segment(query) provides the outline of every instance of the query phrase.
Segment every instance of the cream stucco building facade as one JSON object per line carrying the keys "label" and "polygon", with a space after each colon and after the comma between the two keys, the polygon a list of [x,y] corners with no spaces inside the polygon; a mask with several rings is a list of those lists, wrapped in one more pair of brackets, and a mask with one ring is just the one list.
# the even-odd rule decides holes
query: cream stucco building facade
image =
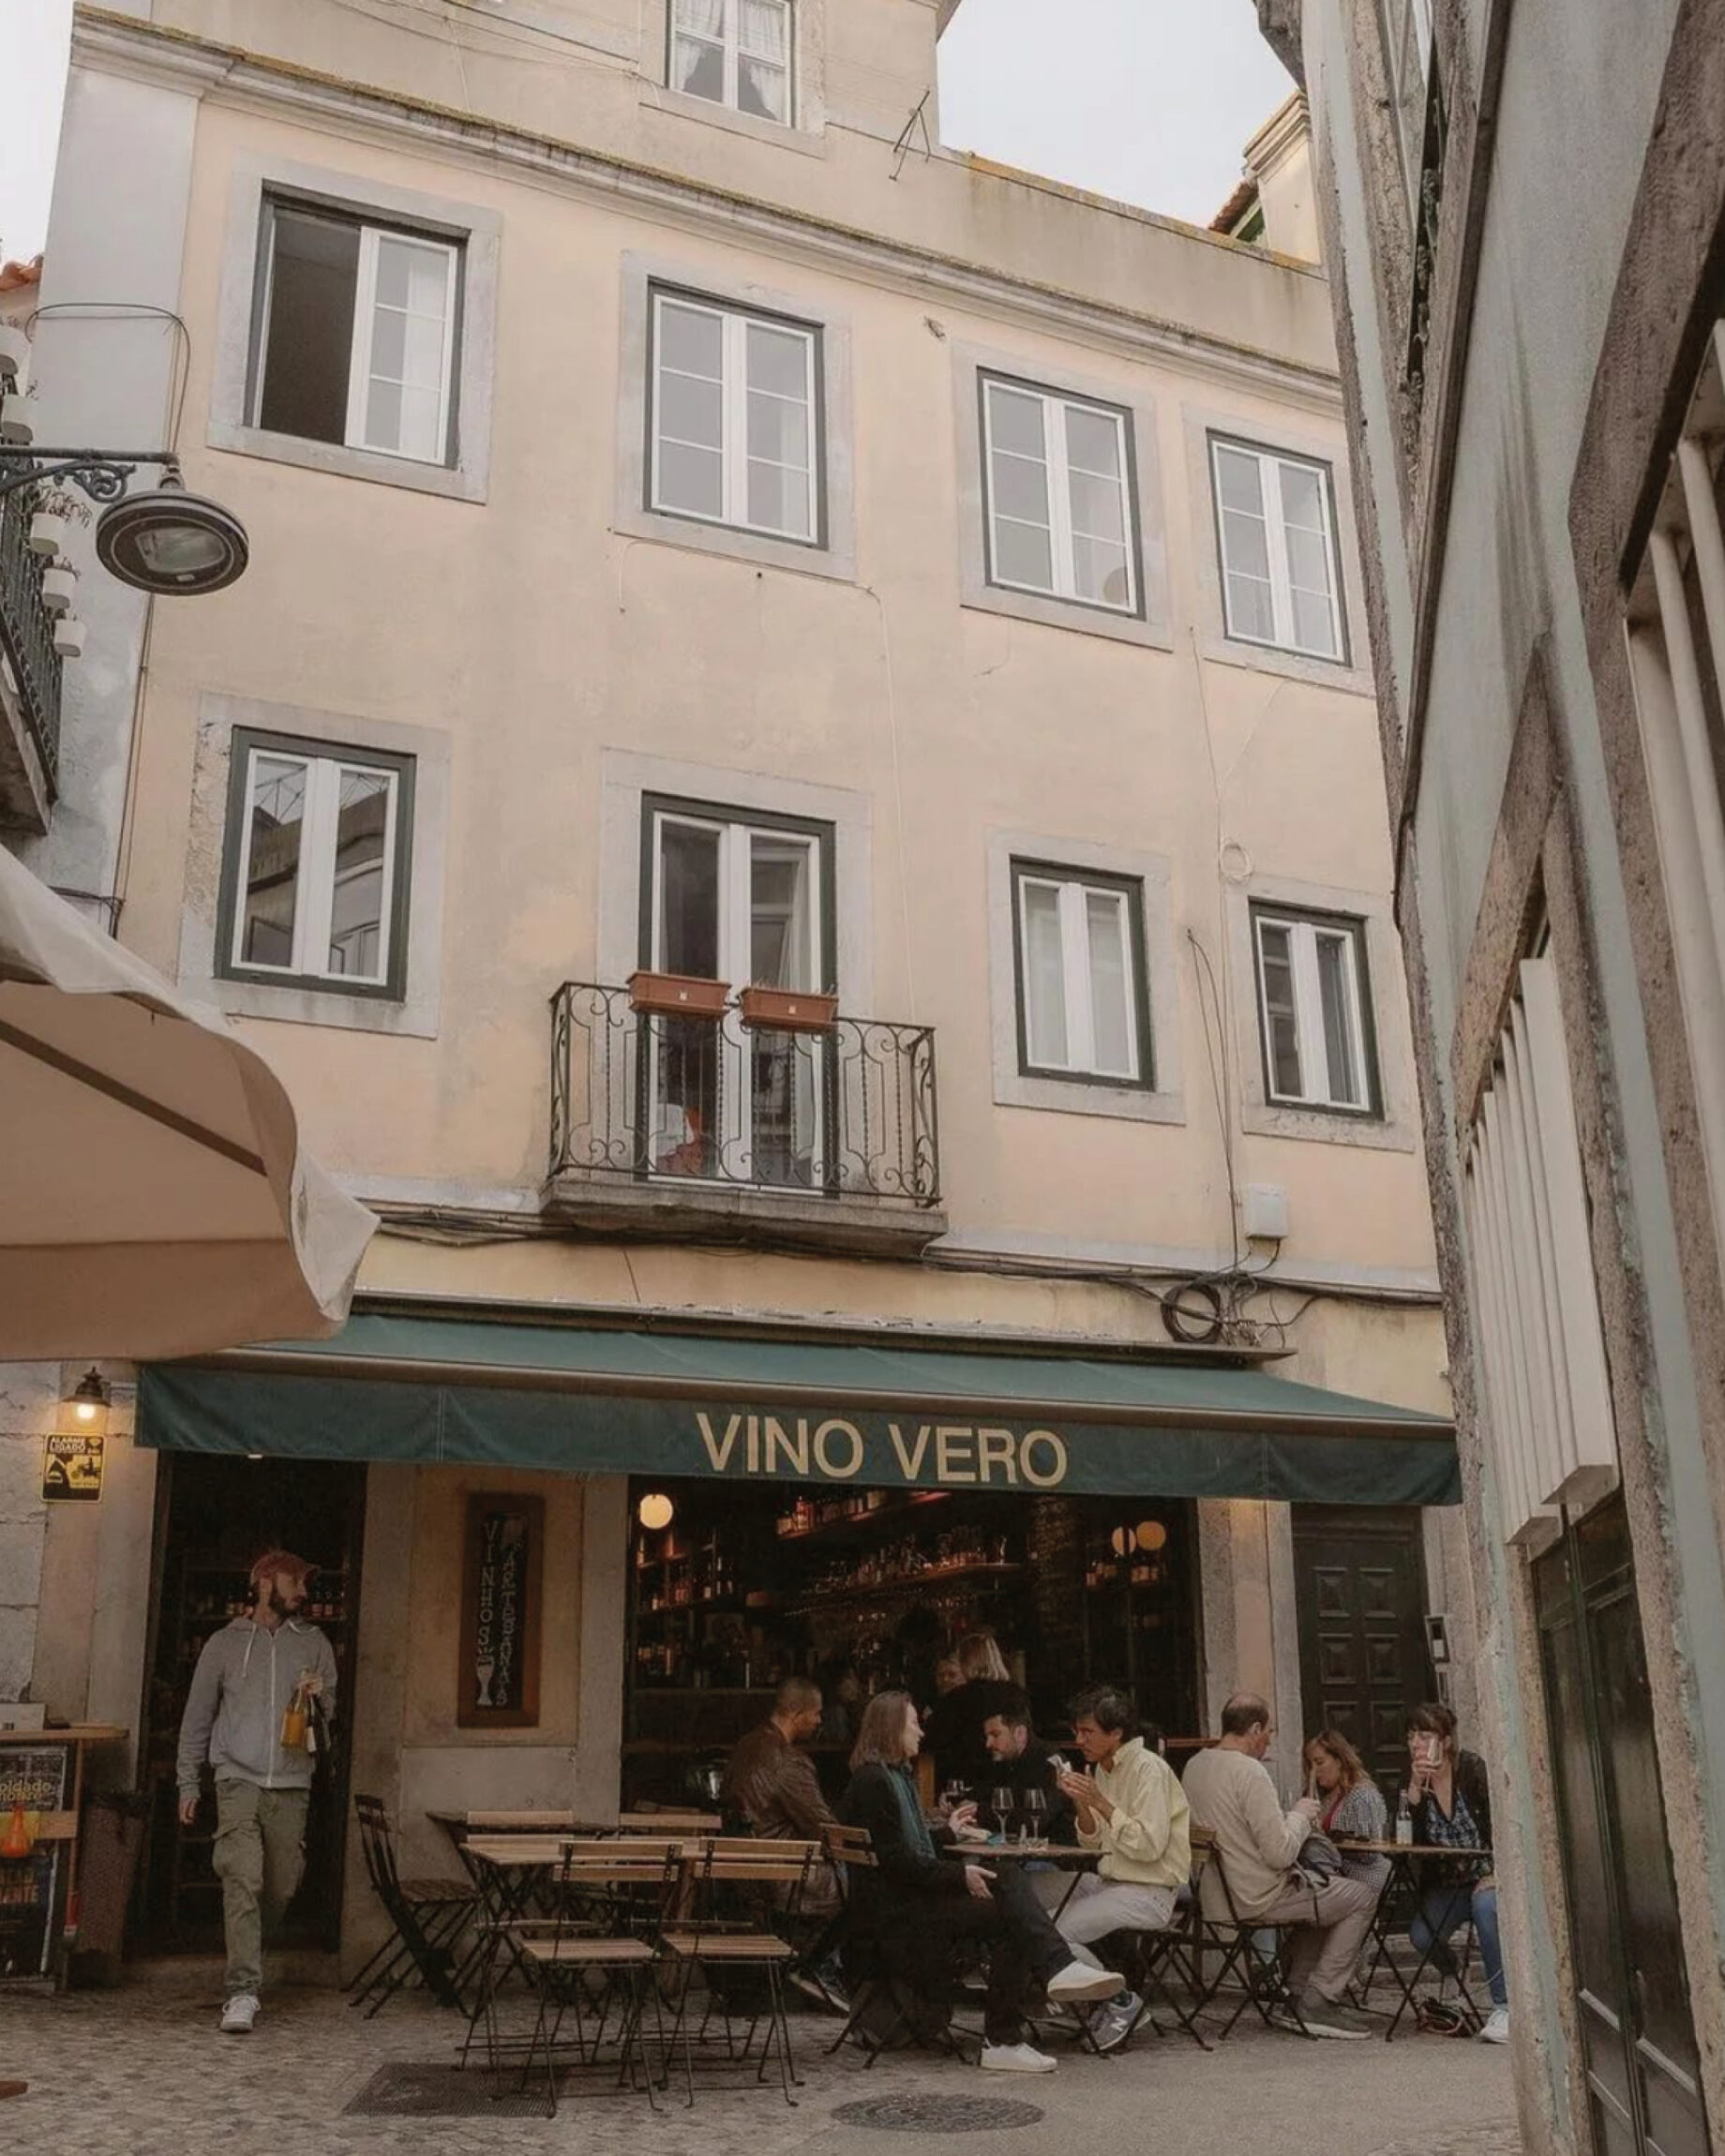
{"label": "cream stucco building facade", "polygon": [[[80,12],[42,300],[116,299],[177,317],[37,325],[39,399],[88,434],[174,424],[187,473],[246,520],[253,568],[229,593],[154,619],[114,588],[91,600],[89,655],[67,688],[58,805],[22,851],[56,887],[112,901],[121,938],[231,1014],[281,1071],[318,1153],[381,1213],[353,1321],[332,1363],[264,1355],[144,1381],[143,1444],[115,1432],[101,1505],[41,1511],[30,1484],[59,1372],[11,1398],[6,1682],[74,1716],[168,1718],[174,1652],[224,1563],[216,1473],[348,1461],[362,1483],[315,1499],[347,1521],[353,1788],[378,1788],[428,1861],[428,1807],[505,1801],[616,1807],[621,1760],[659,1749],[632,1696],[652,1654],[630,1566],[631,1495],[616,1452],[397,1447],[385,1402],[430,1381],[519,1399],[553,1339],[674,1340],[684,1399],[705,1400],[699,1353],[934,1351],[1299,1384],[1444,1417],[1448,1397],[1340,395],[1322,273],[1273,245],[1310,229],[1297,111],[1267,150],[1270,247],[1245,246],[938,147],[933,0],[760,6],[545,0],[395,7],[141,3]],[[1170,1484],[1190,1594],[1163,1644],[1194,1736],[1236,1684],[1272,1696],[1284,1750],[1325,1702],[1318,1576],[1366,1562],[1323,1500],[1422,1492],[1247,1478]],[[457,1713],[467,1499],[532,1498],[544,1550],[533,1716],[503,1727]],[[1451,1510],[1375,1505],[1401,1581],[1384,1619],[1395,1703],[1426,1683],[1423,1616],[1446,1615],[1463,1707],[1472,1612]],[[827,1030],[752,1029],[733,1007],[746,985],[837,1002]],[[722,1020],[643,1012],[642,971],[729,984]],[[485,1321],[498,1368],[439,1373],[419,1326]],[[1021,1465],[1051,1408],[990,1400]],[[977,1472],[968,1418],[938,1449],[949,1486]],[[1190,1426],[1240,1443],[1242,1416],[1198,1404]],[[296,1534],[290,1483],[256,1517]]]}

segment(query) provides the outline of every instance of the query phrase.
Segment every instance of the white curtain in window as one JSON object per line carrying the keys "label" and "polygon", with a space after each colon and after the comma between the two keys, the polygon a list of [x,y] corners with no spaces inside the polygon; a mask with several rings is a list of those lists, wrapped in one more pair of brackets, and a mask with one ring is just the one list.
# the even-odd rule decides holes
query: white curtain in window
{"label": "white curtain in window", "polygon": [[781,67],[788,65],[789,51],[789,8],[787,0],[739,0],[741,11],[740,31],[741,48],[743,52]]}
{"label": "white curtain in window", "polygon": [[675,0],[675,24],[677,32],[714,41],[723,41],[727,0]]}

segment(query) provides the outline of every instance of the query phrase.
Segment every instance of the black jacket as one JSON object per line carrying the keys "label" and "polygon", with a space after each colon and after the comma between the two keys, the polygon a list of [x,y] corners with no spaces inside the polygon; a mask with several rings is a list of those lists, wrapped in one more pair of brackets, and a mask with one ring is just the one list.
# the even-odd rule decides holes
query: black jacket
{"label": "black jacket", "polygon": [[982,1732],[987,1718],[1014,1703],[1019,1696],[1015,1687],[1002,1680],[972,1679],[943,1696],[932,1709],[926,1724],[926,1744],[935,1756],[938,1781],[942,1786],[954,1778],[967,1784],[977,1796],[988,1780],[990,1759]]}
{"label": "black jacket", "polygon": [[[1454,1771],[1455,1797],[1464,1800],[1477,1827],[1481,1845],[1488,1849],[1494,1848],[1488,1772],[1481,1756],[1464,1749],[1457,1754]],[[1433,1885],[1448,1876],[1472,1876],[1479,1872],[1479,1864],[1465,1859],[1453,1864],[1443,1859],[1432,1859],[1421,1864],[1422,1884]],[[1428,1845],[1433,1841],[1432,1818],[1442,1817],[1435,1797],[1429,1791],[1421,1797],[1414,1812],[1415,1841]]]}
{"label": "black jacket", "polygon": [[991,1815],[992,1792],[1002,1786],[1012,1789],[1020,1801],[1019,1819],[1021,1824],[1023,1792],[1034,1787],[1043,1791],[1049,1804],[1045,1822],[1049,1840],[1069,1846],[1076,1844],[1075,1810],[1071,1799],[1057,1788],[1053,1761],[1055,1747],[1032,1734],[1022,1756],[1007,1762],[990,1757],[985,1773],[971,1792],[982,1814],[981,1823],[992,1827],[996,1824]]}
{"label": "black jacket", "polygon": [[909,1841],[894,1787],[895,1781],[908,1790],[911,1803],[919,1802],[910,1769],[872,1762],[858,1768],[838,1804],[837,1816],[845,1823],[868,1829],[878,1869],[858,1869],[851,1874],[852,1895],[862,1906],[918,1902],[928,1896],[949,1898],[966,1894],[965,1867],[960,1863],[920,1852]]}

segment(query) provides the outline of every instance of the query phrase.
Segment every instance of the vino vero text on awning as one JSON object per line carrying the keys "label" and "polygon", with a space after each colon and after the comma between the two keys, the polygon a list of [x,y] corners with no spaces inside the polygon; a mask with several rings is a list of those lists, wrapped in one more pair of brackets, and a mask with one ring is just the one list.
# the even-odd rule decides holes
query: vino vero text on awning
{"label": "vino vero text on awning", "polygon": [[701,1410],[695,1418],[712,1472],[722,1475],[865,1481],[1046,1490],[1059,1487],[1068,1475],[1068,1447],[1060,1434],[1044,1427],[1019,1430],[1005,1425],[884,1420],[857,1421],[844,1416],[781,1416],[753,1413],[710,1414]]}

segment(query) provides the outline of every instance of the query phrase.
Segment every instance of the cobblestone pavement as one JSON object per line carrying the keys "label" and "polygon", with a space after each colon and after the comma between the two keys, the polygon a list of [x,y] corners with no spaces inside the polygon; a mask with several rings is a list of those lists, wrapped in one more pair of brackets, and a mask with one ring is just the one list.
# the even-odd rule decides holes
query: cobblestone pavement
{"label": "cobblestone pavement", "polygon": [[[368,2023],[328,1990],[275,1990],[250,2039],[221,2038],[216,2028],[220,1992],[209,1974],[168,1964],[116,1992],[9,1997],[0,2003],[0,2074],[28,2078],[29,2093],[0,2107],[0,2148],[52,2149],[54,2156],[227,2156],[254,2145],[303,2156],[496,2156],[496,2152],[579,2151],[581,2156],[1058,2156],[1080,2145],[1153,2146],[1158,2156],[1216,2156],[1218,2126],[1224,2123],[1227,2156],[1519,2156],[1506,2050],[1411,2035],[1395,2043],[1316,2044],[1243,2025],[1222,2049],[1206,2055],[1183,2038],[1142,2039],[1116,2059],[1067,2056],[1054,2076],[986,2076],[953,2060],[901,2054],[866,2072],[853,2055],[828,2060],[819,2049],[833,2024],[813,2015],[794,2022],[804,2085],[792,2110],[775,2087],[702,2091],[692,2111],[669,2100],[655,2117],[639,2096],[592,2095],[566,2100],[554,2121],[487,2102],[477,2118],[358,2116],[347,2110],[385,2066],[452,2064],[461,2026],[421,1998],[399,1999]],[[931,2133],[921,2104],[881,2129],[833,2116],[844,2106],[903,2098],[982,2099],[1042,2115],[1012,2128]]]}

